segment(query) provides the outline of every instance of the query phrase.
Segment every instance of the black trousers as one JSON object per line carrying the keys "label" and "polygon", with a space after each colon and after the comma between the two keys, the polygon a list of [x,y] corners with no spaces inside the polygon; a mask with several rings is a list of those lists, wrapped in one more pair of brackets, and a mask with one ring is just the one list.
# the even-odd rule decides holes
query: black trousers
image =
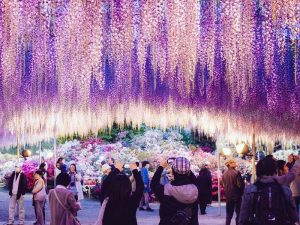
{"label": "black trousers", "polygon": [[230,225],[231,224],[231,220],[233,217],[234,211],[236,214],[236,225],[238,225],[238,223],[240,211],[241,206],[242,198],[239,198],[235,199],[227,199],[226,202],[226,225]]}
{"label": "black trousers", "polygon": [[298,215],[299,217],[299,210],[300,200],[300,196],[296,196],[292,198],[294,198],[294,200],[296,207]]}
{"label": "black trousers", "polygon": [[205,214],[206,212],[207,205],[207,201],[203,200],[201,200],[203,201],[199,200],[199,205],[201,214]]}

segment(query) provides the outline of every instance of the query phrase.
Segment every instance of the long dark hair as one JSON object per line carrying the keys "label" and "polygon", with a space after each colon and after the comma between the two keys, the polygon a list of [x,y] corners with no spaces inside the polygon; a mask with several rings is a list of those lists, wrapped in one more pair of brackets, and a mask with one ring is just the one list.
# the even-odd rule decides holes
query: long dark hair
{"label": "long dark hair", "polygon": [[62,157],[58,158],[58,159],[56,163],[60,163],[58,164],[62,163],[62,162],[64,158]]}
{"label": "long dark hair", "polygon": [[131,183],[129,179],[125,174],[121,173],[118,173],[112,181],[111,186],[111,188],[109,196],[109,202],[116,204],[120,202],[122,202],[127,201],[130,196],[132,189]]}

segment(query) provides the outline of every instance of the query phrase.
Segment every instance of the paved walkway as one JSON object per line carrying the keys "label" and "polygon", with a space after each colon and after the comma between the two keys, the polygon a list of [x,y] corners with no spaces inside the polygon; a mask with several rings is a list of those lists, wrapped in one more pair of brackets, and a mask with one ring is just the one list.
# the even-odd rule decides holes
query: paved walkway
{"label": "paved walkway", "polygon": [[[79,219],[83,225],[92,225],[97,218],[100,206],[99,202],[95,200],[86,199],[81,201],[82,209],[78,214]],[[225,208],[222,204],[222,211],[221,216],[217,216],[218,212],[217,204],[213,204],[212,207],[207,208],[208,215],[203,216],[199,214],[199,225],[225,225]],[[138,210],[137,216],[138,224],[143,225],[157,225],[159,221],[159,217],[158,212],[159,204],[151,204],[151,207],[156,211],[152,212],[139,212]],[[0,225],[6,224],[8,217],[8,212],[9,198],[7,190],[0,190]],[[34,212],[31,202],[32,194],[27,194],[25,198],[26,225],[32,224],[35,219]],[[46,204],[46,221],[50,221],[50,217],[49,213],[48,204]],[[48,225],[49,222],[45,223]],[[17,221],[14,223],[17,224]]]}

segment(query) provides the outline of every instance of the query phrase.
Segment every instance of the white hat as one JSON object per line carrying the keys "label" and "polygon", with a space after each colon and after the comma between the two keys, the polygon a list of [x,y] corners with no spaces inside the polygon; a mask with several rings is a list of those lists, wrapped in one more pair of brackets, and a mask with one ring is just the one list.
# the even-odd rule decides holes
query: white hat
{"label": "white hat", "polygon": [[104,164],[104,166],[103,164],[101,169],[103,173],[104,172],[108,170],[108,169],[112,169],[111,168],[108,164]]}
{"label": "white hat", "polygon": [[22,168],[22,163],[19,162],[15,164],[15,167],[18,168]]}

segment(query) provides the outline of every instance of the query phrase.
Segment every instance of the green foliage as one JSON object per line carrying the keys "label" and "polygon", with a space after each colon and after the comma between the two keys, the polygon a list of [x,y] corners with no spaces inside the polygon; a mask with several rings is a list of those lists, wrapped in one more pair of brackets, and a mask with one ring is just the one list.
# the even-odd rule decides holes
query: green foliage
{"label": "green foliage", "polygon": [[[97,135],[90,131],[87,135],[81,136],[77,133],[71,134],[65,135],[67,136],[62,136],[57,139],[58,144],[62,144],[68,141],[77,140],[84,140],[88,138],[93,138],[97,137],[108,143],[114,143],[121,140],[126,142],[130,142],[136,135],[142,135],[147,131],[145,130],[152,129],[143,124],[139,127],[132,126],[132,123],[127,123],[125,121],[123,125],[113,123],[112,127],[104,129],[98,130]],[[213,138],[206,135],[202,132],[195,131],[193,130],[189,131],[179,127],[174,127],[169,128],[165,131],[170,132],[175,129],[179,131],[182,136],[182,140],[187,146],[191,144],[197,146],[206,146],[216,150],[215,140]],[[53,139],[51,140],[42,142],[42,149],[53,149]],[[16,154],[17,150],[15,146],[7,149],[1,149],[1,153],[7,153]],[[39,149],[39,145],[30,146],[26,144],[26,148],[31,149],[32,153],[36,153]],[[22,146],[22,150],[25,148]],[[124,132],[122,136],[122,132]]]}
{"label": "green foliage", "polygon": [[144,134],[147,128],[143,123],[140,128],[136,127],[133,127],[132,123],[129,123],[129,124],[125,122],[123,126],[121,126],[115,123],[113,123],[112,127],[104,130],[99,130],[97,136],[103,140],[110,143],[114,143],[120,140],[118,134],[121,132],[127,132],[126,137],[125,137],[121,140],[128,141],[133,140],[134,136]]}
{"label": "green foliage", "polygon": [[58,143],[61,144],[65,143],[67,141],[77,140],[81,140],[83,137],[79,137],[81,136],[77,133],[75,133],[71,135],[70,134],[63,136],[59,137],[58,139]]}
{"label": "green foliage", "polygon": [[[21,154],[24,149],[28,149],[33,153],[31,154],[35,154],[39,151],[40,147],[39,144],[33,145],[29,145],[28,144],[20,146],[20,152]],[[17,148],[16,146],[12,146],[14,147],[3,148],[0,150],[2,154],[3,153],[7,153],[15,155],[17,154]],[[53,149],[53,144],[54,146],[53,140],[54,139],[47,141],[42,141],[41,144],[41,148],[44,149]]]}
{"label": "green foliage", "polygon": [[65,135],[58,138],[58,144],[62,144],[68,141],[77,140],[84,140],[89,138],[93,138],[97,137],[100,138],[106,142],[110,143],[114,143],[118,141],[119,141],[118,136],[120,132],[126,131],[127,133],[126,137],[122,140],[126,141],[130,141],[136,135],[142,134],[146,131],[147,127],[143,124],[139,127],[133,127],[132,123],[127,123],[125,121],[123,125],[122,125],[115,123],[113,123],[112,127],[108,127],[105,129],[98,130],[97,134],[95,134],[91,131],[86,135],[81,135],[81,136],[77,133]]}
{"label": "green foliage", "polygon": [[209,147],[214,150],[216,149],[216,141],[211,137],[207,135],[202,132],[198,132],[198,130],[191,130],[190,132],[185,130],[186,129],[182,129],[181,128],[180,133],[182,136],[183,137],[182,140],[186,145],[190,145],[191,144],[197,146],[204,146]]}

